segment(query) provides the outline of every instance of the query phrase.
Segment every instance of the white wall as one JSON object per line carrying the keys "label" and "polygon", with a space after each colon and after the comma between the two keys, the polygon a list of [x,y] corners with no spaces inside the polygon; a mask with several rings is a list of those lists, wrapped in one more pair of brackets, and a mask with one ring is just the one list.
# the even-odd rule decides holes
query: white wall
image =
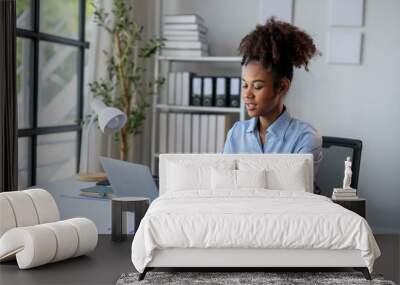
{"label": "white wall", "polygon": [[[357,138],[364,141],[359,182],[360,196],[367,198],[367,210],[368,220],[376,233],[400,233],[400,184],[398,180],[400,155],[397,143],[400,139],[400,88],[398,84],[399,76],[397,70],[400,59],[400,16],[400,0],[365,0],[365,25],[360,28],[345,28],[359,30],[364,33],[364,45],[361,65],[335,65],[326,63],[326,51],[328,31],[328,0],[294,0],[294,24],[306,30],[314,38],[318,48],[324,55],[312,61],[309,74],[303,70],[296,70],[291,90],[287,97],[286,102],[291,113],[296,117],[309,122],[321,131],[322,135]],[[203,17],[209,29],[208,38],[211,55],[237,55],[237,47],[242,37],[256,26],[258,19],[259,0],[163,0],[163,14],[196,13]],[[213,73],[213,66],[207,66],[208,71]],[[198,67],[204,72],[205,67]]]}
{"label": "white wall", "polygon": [[368,220],[376,232],[400,232],[400,190],[398,181],[400,156],[398,144],[400,137],[400,88],[397,68],[400,61],[400,18],[397,13],[400,9],[400,1],[392,0],[365,0],[365,24],[363,28],[350,28],[364,32],[364,47],[361,65],[334,65],[326,63],[326,53],[328,25],[328,1],[312,0],[297,0],[295,6],[294,23],[312,34],[324,55],[310,66],[311,72],[297,71],[294,76],[295,80],[293,87],[287,99],[288,105],[294,115],[312,123],[324,135],[358,138],[363,141],[359,186],[359,194],[367,199],[367,212]]}

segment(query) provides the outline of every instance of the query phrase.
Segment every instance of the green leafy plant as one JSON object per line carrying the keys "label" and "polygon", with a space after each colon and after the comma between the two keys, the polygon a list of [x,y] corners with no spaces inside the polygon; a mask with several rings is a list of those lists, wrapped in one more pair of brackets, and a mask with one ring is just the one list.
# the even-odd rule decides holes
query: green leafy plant
{"label": "green leafy plant", "polygon": [[127,124],[114,136],[119,143],[120,160],[126,160],[128,149],[128,138],[140,133],[142,125],[146,117],[146,110],[150,105],[150,96],[155,85],[158,87],[164,83],[164,79],[146,80],[146,69],[144,68],[146,61],[151,60],[162,46],[164,40],[153,38],[147,41],[143,40],[143,27],[131,19],[133,8],[132,1],[120,0],[113,0],[113,5],[112,12],[114,16],[113,22],[109,18],[109,14],[105,12],[103,8],[99,8],[93,2],[94,10],[94,21],[108,32],[111,36],[113,47],[112,52],[103,50],[107,66],[107,78],[102,78],[89,84],[92,93],[94,97],[100,97],[106,105],[115,107],[123,111],[127,117]]}

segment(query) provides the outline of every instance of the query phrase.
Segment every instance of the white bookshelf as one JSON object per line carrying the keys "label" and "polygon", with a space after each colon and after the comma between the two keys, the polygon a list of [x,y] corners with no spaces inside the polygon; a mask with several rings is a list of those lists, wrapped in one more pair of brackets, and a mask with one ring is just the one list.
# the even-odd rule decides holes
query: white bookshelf
{"label": "white bookshelf", "polygon": [[179,62],[231,62],[240,63],[242,59],[241,57],[232,57],[214,56],[194,57],[176,57],[158,56],[158,60],[164,61]]}
{"label": "white bookshelf", "polygon": [[239,113],[240,115],[241,109],[242,108],[222,107],[216,107],[194,106],[186,106],[176,105],[160,104],[156,104],[156,108],[165,111],[185,112],[212,113]]}
{"label": "white bookshelf", "polygon": [[[156,174],[156,164],[159,158],[158,147],[158,139],[159,125],[158,116],[160,112],[189,113],[228,114],[238,114],[240,120],[245,120],[245,109],[243,103],[239,108],[225,107],[191,106],[160,104],[157,88],[154,88],[152,104],[152,124],[151,147],[151,170],[153,174]],[[171,70],[172,63],[176,64],[185,63],[228,63],[236,64],[238,67],[237,76],[240,76],[241,70],[240,64],[242,59],[241,57],[229,56],[215,56],[193,57],[176,57],[157,55],[155,60],[154,71],[154,78],[158,78],[161,76],[166,77]],[[162,1],[157,0],[155,8],[156,9],[155,18],[156,35],[161,36]]]}

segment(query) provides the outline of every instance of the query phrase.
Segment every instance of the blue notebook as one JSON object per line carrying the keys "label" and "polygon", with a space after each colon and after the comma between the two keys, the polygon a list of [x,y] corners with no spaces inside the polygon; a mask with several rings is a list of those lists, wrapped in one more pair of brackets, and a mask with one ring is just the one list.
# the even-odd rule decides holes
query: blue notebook
{"label": "blue notebook", "polygon": [[114,193],[112,188],[111,186],[99,185],[81,189],[80,191],[80,195],[84,196],[93,197],[106,198],[110,198],[114,197]]}

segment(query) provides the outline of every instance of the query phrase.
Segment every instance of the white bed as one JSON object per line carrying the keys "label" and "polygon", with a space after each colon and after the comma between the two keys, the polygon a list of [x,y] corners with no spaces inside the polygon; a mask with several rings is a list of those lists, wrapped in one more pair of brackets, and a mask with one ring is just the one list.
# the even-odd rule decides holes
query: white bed
{"label": "white bed", "polygon": [[281,154],[259,155],[216,155],[166,154],[160,156],[160,197],[153,202],[137,230],[132,246],[132,261],[137,270],[142,273],[141,279],[149,268],[162,267],[235,267],[239,268],[258,267],[346,267],[361,268],[367,279],[372,271],[374,260],[381,254],[366,220],[350,211],[332,202],[328,198],[313,194],[313,162],[312,155],[285,155]]}

